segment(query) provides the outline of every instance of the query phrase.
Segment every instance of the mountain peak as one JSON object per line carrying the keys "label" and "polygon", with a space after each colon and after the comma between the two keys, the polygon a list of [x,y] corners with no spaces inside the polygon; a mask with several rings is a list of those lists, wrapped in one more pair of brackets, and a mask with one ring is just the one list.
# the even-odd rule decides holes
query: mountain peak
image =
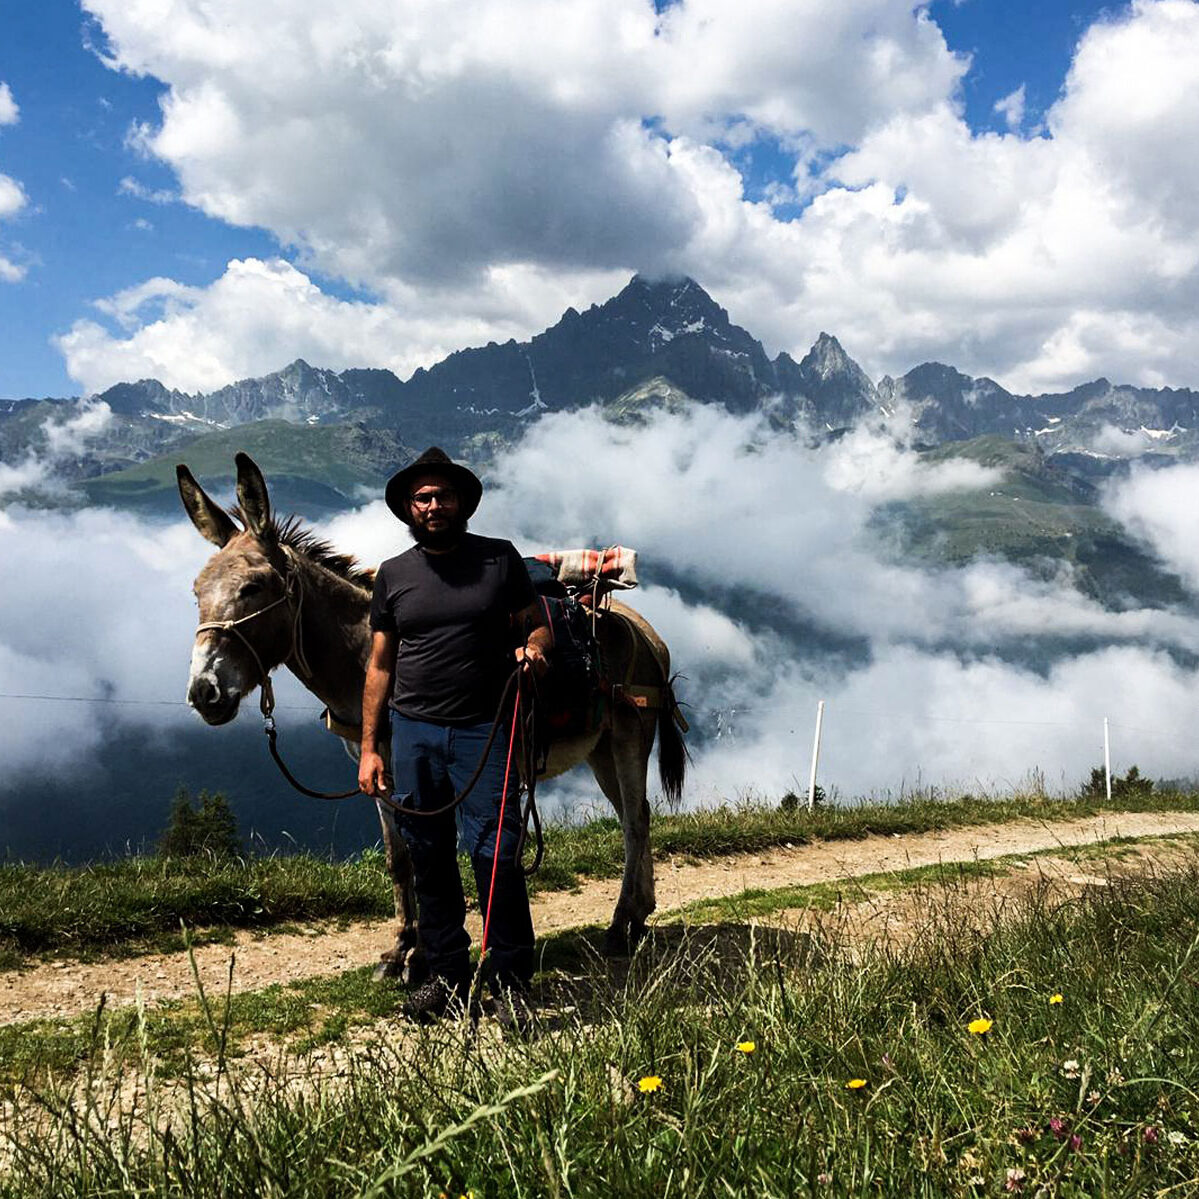
{"label": "mountain peak", "polygon": [[839,378],[852,382],[857,391],[864,395],[871,395],[874,389],[862,369],[845,351],[836,337],[822,331],[809,351],[799,364],[799,373],[805,380],[825,382]]}
{"label": "mountain peak", "polygon": [[646,275],[639,272],[634,274],[627,285],[618,296],[630,291],[641,292],[681,294],[690,289],[703,290],[692,277],[682,274],[674,274],[668,273],[655,276]]}
{"label": "mountain peak", "polygon": [[684,309],[724,314],[724,310],[712,298],[692,277],[684,275],[667,275],[656,277],[635,274],[626,286],[609,304],[619,308],[636,307],[646,308],[656,312]]}
{"label": "mountain peak", "polygon": [[698,334],[725,343],[734,332],[728,315],[695,280],[688,276],[665,276],[654,279],[638,273],[615,297],[592,311],[609,333],[617,330],[647,351],[656,352],[675,339]]}
{"label": "mountain peak", "polygon": [[856,364],[851,360],[835,337],[825,332],[821,332],[816,341],[800,363],[800,369],[806,373],[815,374],[822,378],[858,369]]}

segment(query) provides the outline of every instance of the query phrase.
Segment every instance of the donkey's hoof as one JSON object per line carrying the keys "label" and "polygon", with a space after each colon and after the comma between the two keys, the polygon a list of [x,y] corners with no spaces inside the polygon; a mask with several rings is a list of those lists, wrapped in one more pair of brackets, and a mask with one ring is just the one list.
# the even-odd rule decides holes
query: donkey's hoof
{"label": "donkey's hoof", "polygon": [[401,978],[404,972],[404,965],[391,959],[384,958],[378,963],[372,973],[372,980],[377,983],[395,979]]}
{"label": "donkey's hoof", "polygon": [[630,922],[611,925],[605,933],[602,950],[605,957],[626,957],[631,956],[648,931],[645,924],[639,921],[628,921]]}
{"label": "donkey's hoof", "polygon": [[405,988],[414,989],[422,985],[431,975],[425,958],[414,954],[409,956],[400,977]]}

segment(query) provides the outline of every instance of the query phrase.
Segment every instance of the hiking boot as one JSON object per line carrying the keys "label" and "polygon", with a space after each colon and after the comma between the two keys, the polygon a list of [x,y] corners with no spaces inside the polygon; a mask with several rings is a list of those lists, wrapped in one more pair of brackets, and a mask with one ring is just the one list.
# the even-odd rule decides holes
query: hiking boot
{"label": "hiking boot", "polygon": [[402,1013],[406,1019],[422,1024],[431,1024],[447,1015],[459,1016],[466,1011],[469,998],[469,983],[465,981],[454,983],[438,975],[432,975],[403,1002]]}
{"label": "hiking boot", "polygon": [[531,995],[527,988],[519,986],[492,986],[496,1017],[502,1028],[522,1038],[530,1038],[537,1029],[537,1018]]}

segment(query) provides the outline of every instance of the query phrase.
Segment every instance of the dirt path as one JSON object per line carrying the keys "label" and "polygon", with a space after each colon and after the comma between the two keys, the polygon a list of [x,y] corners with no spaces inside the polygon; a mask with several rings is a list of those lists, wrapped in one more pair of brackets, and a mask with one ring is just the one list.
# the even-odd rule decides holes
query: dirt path
{"label": "dirt path", "polygon": [[[697,863],[679,858],[657,861],[658,916],[696,900],[736,894],[749,888],[767,889],[829,881],[944,862],[967,861],[1087,844],[1116,837],[1158,836],[1199,831],[1199,813],[1115,813],[1083,820],[1047,823],[1024,821],[930,833],[826,842],[731,856]],[[194,983],[186,954],[176,953],[94,963],[54,962],[0,975],[0,1024],[39,1018],[69,1017],[94,1008],[105,993],[110,1007],[134,1003],[139,993],[147,1003],[193,994]],[[320,924],[297,934],[237,934],[233,988],[240,992],[314,976],[335,974],[376,960],[390,934],[388,921],[369,921],[338,928]],[[547,893],[533,900],[534,923],[540,935],[586,925],[608,922],[620,887],[617,879],[585,883],[577,893]],[[206,988],[222,993],[227,982],[231,948],[212,944],[196,950],[197,965]],[[468,925],[475,940],[481,935],[476,917]]]}

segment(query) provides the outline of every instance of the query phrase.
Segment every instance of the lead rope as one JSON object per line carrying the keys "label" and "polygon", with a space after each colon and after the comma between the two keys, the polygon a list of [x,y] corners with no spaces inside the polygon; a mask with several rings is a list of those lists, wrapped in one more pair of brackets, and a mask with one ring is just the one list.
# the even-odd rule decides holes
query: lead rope
{"label": "lead rope", "polygon": [[527,798],[521,815],[520,832],[514,856],[515,861],[522,862],[531,822],[535,839],[535,848],[533,862],[523,869],[526,878],[534,875],[540,867],[544,857],[544,837],[535,796],[537,774],[544,764],[538,760],[536,739],[537,725],[537,684],[535,676],[530,676],[530,695],[525,717],[520,724],[521,746],[521,760],[524,765]]}
{"label": "lead rope", "polygon": [[[278,599],[238,619],[200,623],[195,633],[209,631],[231,633],[241,642],[257,667],[260,677],[260,710],[271,756],[289,784],[306,797],[332,801],[354,797],[364,793],[358,788],[336,793],[319,792],[307,787],[294,776],[283,760],[277,746],[278,731],[273,716],[275,701],[271,676],[254,646],[238,627],[296,598],[291,623],[292,645],[284,660],[293,659],[300,673],[310,678],[312,673],[304,652],[301,624],[304,590],[294,555],[286,549],[291,568],[283,578],[285,591]],[[372,797],[380,804],[398,813],[421,816],[436,816],[457,807],[471,792],[479,779],[501,722],[503,708],[516,673],[507,681],[490,734],[475,772],[463,790],[450,802],[435,810],[421,811],[398,803],[387,796]]]}
{"label": "lead rope", "polygon": [[521,689],[518,683],[504,776],[495,846],[480,953],[480,961],[485,960],[487,951],[493,899],[498,869],[512,758],[516,737],[520,709]]}
{"label": "lead rope", "polygon": [[[211,631],[231,633],[240,641],[252,658],[260,675],[260,707],[270,754],[284,777],[295,790],[310,798],[333,801],[364,795],[360,788],[334,793],[320,792],[307,787],[294,776],[283,760],[277,746],[278,731],[273,716],[275,701],[271,676],[253,645],[238,627],[295,598],[292,622],[292,647],[284,660],[293,659],[302,674],[310,678],[312,673],[304,653],[301,622],[304,591],[299,570],[289,547],[287,553],[292,568],[284,578],[285,592],[279,599],[238,619],[203,623],[197,626],[196,632]],[[455,809],[470,795],[483,772],[490,751],[502,722],[502,713],[513,684],[517,680],[517,697],[513,723],[514,736],[520,696],[519,676],[522,670],[518,667],[506,682],[489,735],[475,770],[463,790],[438,809],[421,810],[398,803],[389,796],[373,796],[376,802],[399,814],[433,818]],[[518,858],[524,851],[530,814],[533,820],[536,839],[535,859],[527,874],[534,873],[543,859],[544,845],[539,816],[534,804],[535,765],[531,751],[527,756],[528,799],[518,846]],[[501,813],[506,800],[509,771],[506,767]],[[510,739],[507,767],[511,764],[512,743]]]}

